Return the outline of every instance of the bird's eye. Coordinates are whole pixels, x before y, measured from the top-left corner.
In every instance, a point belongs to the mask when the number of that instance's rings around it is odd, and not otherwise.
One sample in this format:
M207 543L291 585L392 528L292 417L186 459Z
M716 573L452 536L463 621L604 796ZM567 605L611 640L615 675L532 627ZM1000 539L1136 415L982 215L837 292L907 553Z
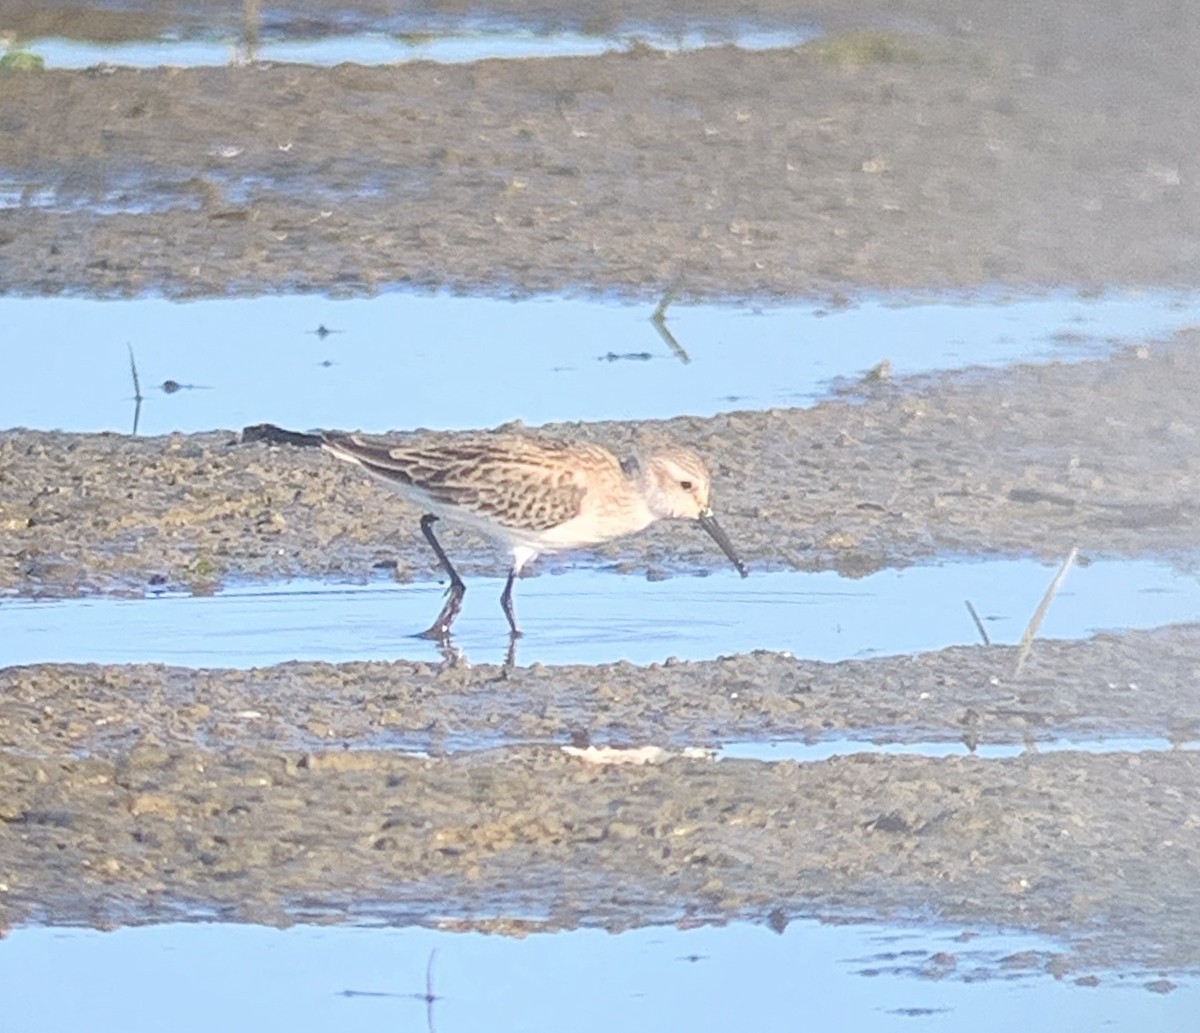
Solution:
M680 487L685 491L691 491L693 487L693 482L685 480L680 482Z

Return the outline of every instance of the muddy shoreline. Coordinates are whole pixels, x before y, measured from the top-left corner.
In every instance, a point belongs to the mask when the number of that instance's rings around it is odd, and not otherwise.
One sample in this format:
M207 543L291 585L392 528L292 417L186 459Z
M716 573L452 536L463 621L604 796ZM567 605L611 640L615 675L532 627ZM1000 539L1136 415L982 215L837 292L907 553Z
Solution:
M746 920L778 925L799 916L919 919L1037 929L1063 937L1068 954L1027 962L1052 976L1133 965L1197 969L1200 753L1184 748L1134 754L1036 753L1046 737L1156 736L1181 745L1197 738L1200 630L1187 626L1038 644L1019 678L1003 646L826 665L764 652L701 663L512 669L407 663L287 664L244 673L149 666L41 665L0 670L0 932L25 923L113 925L198 918L260 923L384 921L503 932ZM618 292L648 297L821 297L836 305L863 291L1200 285L1199 20L1175 3L1057 2L1015 11L980 0L794 4L759 0L738 8L750 21L818 24L824 44L752 54L730 46L671 56L644 48L597 58L323 69L257 64L197 69L0 74L0 294L197 297L289 291L360 295L384 289ZM851 576L951 555L1166 557L1190 570L1200 547L1197 392L1200 331L1096 361L865 383L813 408L544 428L630 453L671 439L712 460L718 515L754 570L835 570ZM0 429L0 595L26 597L212 590L240 578L436 576L411 508L315 450L237 441L236 430L155 438ZM1008 760L861 755L799 765L678 755L683 746L837 737L895 742L1026 742L1035 748ZM660 576L701 573L725 562L694 529L662 527L570 561ZM21 3L0 30L122 38L163 31L160 14ZM504 0L491 10L527 22L604 27L627 16L623 6ZM588 764L561 745L663 745L677 755L647 766ZM446 536L464 575L501 573L504 561L481 541ZM723 13L714 0L642 6L651 23ZM188 11L215 24L225 11L204 3ZM293 16L323 18L327 9L305 1Z
M302 290L357 295L391 287L526 292L591 290L657 297L670 287L686 298L826 296L866 289L1135 285L1196 286L1200 241L1200 179L1185 141L1200 135L1195 48L1200 29L1169 2L1141 6L1133 48L1124 4L1058 5L1004 15L980 3L872 7L755 5L743 17L822 25L832 37L798 48L755 53L725 46L672 56L645 48L601 57L326 69L266 64L183 70L50 71L0 76L0 173L19 197L0 223L0 293L203 296ZM646 4L645 19L677 20L679 12ZM515 13L536 21L540 8L516 3Z
M631 423L556 425L540 432L606 444L625 456L667 441L695 447L714 467L714 506L752 569L836 570L853 576L949 554L1061 557L1077 545L1084 555L1174 556L1187 563L1200 545L1200 491L1195 446L1200 427L1192 386L1200 372L1200 333L1184 332L1173 342L1139 346L1112 360L964 373L863 386L857 397L794 409ZM273 578L307 575L364 578L382 566L404 581L436 578L432 557L416 529L420 513L359 473L313 449L239 442L233 432L136 439L125 435L0 431L0 590L39 597L175 589L210 591L230 577ZM663 525L573 559L657 576L708 571L725 563L706 538L689 527ZM464 573L503 574L505 560L486 544L447 529L447 544Z
M500 914L515 918L512 932L597 926L613 930L663 922L783 921L802 916L921 914L952 923L1019 926L1065 937L1070 953L1056 961L1057 974L1095 966L1196 966L1194 856L1200 844L1191 793L1200 769L1197 753L1025 756L1006 761L859 756L801 765L677 758L653 766L590 765L550 748L527 748L428 761L366 750L287 755L264 750L212 752L145 748L116 759L46 761L0 753L7 791L0 826L6 884L0 921L111 925L200 917L283 925L305 918L470 926Z
M1036 741L1049 736L1136 732L1194 741L1200 714L1193 696L1199 628L1186 626L1071 643L1040 642L1020 677L1012 675L1013 648L979 647L874 661L817 664L777 654L754 654L705 663L514 669L413 664L289 664L249 671L197 671L157 666L44 665L0 670L0 770L7 788L0 814L0 926L24 923L115 925L205 917L281 925L302 921L383 921L519 933L598 925L612 930L660 922L785 921L799 917L921 915L967 926L1018 925L1063 938L1066 954L1029 959L1030 968L1060 976L1101 967L1195 967L1200 897L1192 876L1200 829L1192 788L1200 770L1200 752L1038 754ZM810 763L715 760L683 753L684 745L831 734L892 740L1026 741L1028 751L1010 760L860 755ZM560 748L586 743L669 748L658 764L591 763Z
M252 750L259 743L278 750L399 749L440 757L479 749L536 745L718 747L733 742L871 739L881 742L1027 743L1059 738L1144 737L1182 743L1200 739L1200 702L1188 690L1200 673L1200 625L1175 625L1153 631L1110 633L1079 642L1039 641L1018 673L1016 646L960 647L909 656L823 663L772 652L742 654L709 661L634 664L500 666L465 662L289 663L254 669L194 669L161 665L44 664L0 669L0 748L47 759L124 754L139 747Z

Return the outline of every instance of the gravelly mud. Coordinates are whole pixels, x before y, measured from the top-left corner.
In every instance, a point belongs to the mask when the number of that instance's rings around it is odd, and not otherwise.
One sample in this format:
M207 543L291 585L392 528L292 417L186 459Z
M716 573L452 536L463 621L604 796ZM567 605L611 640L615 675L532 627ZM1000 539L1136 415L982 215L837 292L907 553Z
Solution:
M1025 925L1066 937L1070 955L1049 960L1056 974L1095 964L1195 965L1200 899L1193 874L1200 824L1194 788L1200 753L1026 754L1010 761L864 756L801 764L675 757L653 767L585 763L550 744L672 745L867 730L889 737L995 741L1121 730L1193 739L1200 716L1195 697L1199 627L1189 627L1039 645L1020 678L1011 676L1013 649L981 646L907 658L824 665L766 653L695 664L515 669L407 664L290 664L253 671L194 671L159 667L41 666L0 671L0 922L142 922L198 914L269 923L356 917L523 931L590 925L618 928L658 921L770 920L799 915L922 913L952 922ZM422 759L379 747L441 748L502 744Z
M696 447L715 467L715 508L752 568L833 569L856 575L945 553L1017 553L1059 558L1076 545L1086 554L1189 553L1199 545L1200 484L1195 475L1198 416L1193 385L1200 370L1199 333L1184 333L1176 343L1146 346L1109 361L964 374L865 387L862 397L800 409L746 412L636 424L583 424L547 427L549 433L606 443L624 454L666 439ZM401 579L433 577L432 555L417 530L418 512L359 473L313 449L235 443L231 432L155 438L19 431L0 433L0 589L40 595L215 585L228 576L272 577L305 574L367 576L375 566L395 567ZM657 573L709 570L725 562L706 537L691 527L660 525L650 532L596 550L592 559ZM505 560L490 547L447 531L447 544L464 572L503 572Z
M252 749L256 743L291 752L342 746L418 750L435 755L485 747L575 743L614 746L716 746L735 741L872 735L886 741L1030 742L1062 735L1080 738L1120 734L1188 741L1200 738L1200 698L1191 690L1200 678L1200 625L1098 636L1083 642L1039 641L1018 675L1014 673L1017 650L1011 647L960 647L916 656L824 663L764 651L702 662L522 667L398 661L334 664L299 662L251 670L197 670L159 665L41 665L0 669L0 746L33 756L62 757L121 753L148 744L166 748Z
M1194 790L1200 754L1027 756L1006 761L858 756L805 765L681 759L646 767L589 765L545 747L425 761L372 751L284 755L260 748L222 752L144 748L115 759L46 760L5 752L0 757L6 791L0 816L4 920L111 923L168 919L189 911L245 921L285 923L307 915L381 914L406 922L510 916L550 930L584 924L620 928L651 922L822 913L932 912L949 921L1031 926L1073 938L1083 964L1107 962L1194 965L1197 907L1193 864L1200 837Z

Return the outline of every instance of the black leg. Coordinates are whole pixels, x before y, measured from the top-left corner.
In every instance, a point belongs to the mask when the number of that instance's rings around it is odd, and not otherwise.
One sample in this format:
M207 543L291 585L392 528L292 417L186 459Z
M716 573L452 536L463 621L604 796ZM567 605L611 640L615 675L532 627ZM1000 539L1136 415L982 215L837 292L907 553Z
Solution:
M509 573L504 590L501 597L501 604L510 626L512 637L519 637L522 633L516 623L512 601L512 593L517 570L513 569Z
M432 626L424 632L419 637L443 641L449 638L450 629L460 610L463 597L465 593L465 585L453 567L433 532L433 525L438 519L434 514L426 514L421 519L420 524L422 531L450 580L447 600Z

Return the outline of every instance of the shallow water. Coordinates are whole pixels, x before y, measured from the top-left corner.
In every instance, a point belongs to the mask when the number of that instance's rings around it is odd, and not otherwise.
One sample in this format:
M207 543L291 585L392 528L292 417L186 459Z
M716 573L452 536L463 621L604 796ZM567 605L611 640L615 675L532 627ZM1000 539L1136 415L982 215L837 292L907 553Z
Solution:
M763 648L823 661L921 652L980 641L964 600L971 599L994 643L1017 643L1056 570L1029 560L993 560L888 570L854 581L831 573L770 572L741 579L733 572L656 581L583 568L521 580L516 589L516 610L526 633L517 648L518 663L591 664L626 660L644 664L671 658L698 660ZM90 598L55 601L0 600L0 666L41 662L157 662L200 667L252 667L293 660L441 659L437 645L411 636L429 625L441 604L442 586L378 581L360 585L298 580L282 584L235 587L212 596L171 595L142 599ZM1105 560L1072 569L1038 632L1044 638L1078 639L1103 629L1151 628L1200 616L1200 579L1158 561ZM472 663L505 661L508 628L498 603L503 579L471 578L454 641Z
M1161 1030L1190 1028L1200 997L1191 979L1165 995L1145 990L1157 973L1105 973L1096 987L1074 985L1078 972L1057 981L1044 973L1059 947L1046 937L976 930L853 924L825 925L805 919L791 923L781 935L765 927L740 924L686 930L654 926L612 935L589 929L516 938L469 932L303 925L285 929L226 924L161 925L104 932L56 928L16 929L0 945L0 985L23 987L6 1005L6 1018L24 1033L78 1029L159 1030L166 1016L178 1031L265 1027L295 1031L332 1029L561 1029L566 1015L575 1031L747 1028L758 1030L849 1029L864 1032L922 1029L1007 1033L1023 1024L1039 1030L1051 1014L1056 1029ZM432 951L432 1004L424 1001Z
M6 352L0 386L0 424L41 429L131 432L135 410L129 351L134 354L143 396L138 431L148 435L233 428L266 421L297 429L336 427L381 431L425 426L446 429L494 426L517 418L531 425L562 420L641 419L807 405L887 359L895 376L968 367L1080 359L1108 353L1115 342L1161 338L1200 320L1200 294L1116 292L1092 299L1070 295L922 301L887 296L832 310L813 304L761 307L720 304L671 305L666 316L674 348L648 318L653 308L606 300L556 297L520 301L392 293L368 299L336 300L313 295L175 302L152 298L106 301L60 298L0 298L0 321L12 338L28 344ZM181 389L164 393L168 381Z
M133 412L126 345L133 345L143 380L142 434L236 426L267 420L298 427L486 426L505 421L659 416L807 404L830 393L830 382L889 359L897 373L1104 354L1112 340L1164 334L1196 318L1196 302L1169 298L1147 319L1146 297L1130 296L1130 322L1115 315L1106 299L1042 299L1064 311L984 304L978 331L959 328L964 307L945 303L895 310L885 302L832 313L673 305L668 325L691 361L686 365L637 308L554 299L530 305L439 298L429 318L410 300L267 299L190 305L0 300L0 319L21 349L0 368L0 424L129 432ZM237 925L169 925L115 931L19 928L0 938L0 986L21 987L4 1005L15 1029L367 1028L754 1028L942 1029L1189 1029L1200 1003L1193 977L1169 994L1149 993L1159 973L1104 973L1099 988L1084 988L1043 974L1055 942L1017 933L957 941L958 929L792 923L781 937L760 926L637 930L614 936L590 930L520 939L408 929L305 925L286 930ZM973 600L994 640L1015 642L1054 570L1035 564L950 564L848 582L831 575L759 574L744 584L730 574L657 583L586 569L522 582L517 602L528 630L519 662L710 655L767 646L825 659L907 652L976 640L962 600ZM176 662L248 665L301 655L327 659L438 654L403 633L426 625L441 600L437 586L375 582L360 587L315 583L233 589L216 597L0 603L0 664L28 659L170 659ZM1143 627L1196 617L1195 580L1154 563L1101 563L1072 571L1040 634L1076 638L1098 627ZM567 37L533 40L438 39L419 43L364 35L295 45L266 41L254 58L304 62L442 60L571 52ZM101 199L0 183L0 206L113 212L189 202L140 184ZM503 658L498 580L472 580L459 642L476 661ZM75 53L79 62L222 63L252 56L220 42L201 55L181 42L130 55ZM424 1001L427 960L436 948L433 1002ZM1116 748L1158 750L1161 740L1116 740ZM1048 744L1047 748L1110 748L1107 740ZM727 748L787 752L794 745L732 744ZM70 304L85 306L60 326L51 312ZM32 305L32 318L14 323L9 305ZM859 750L874 744L851 742L803 749ZM146 315L155 305L172 315L159 323Z
M972 746L959 742L924 742L912 743L878 742L860 739L833 739L815 742L769 741L732 742L717 750L717 759L775 761L809 763L864 753L929 757L933 758L971 756L984 760L1013 758L1028 752L1043 753L1073 751L1096 754L1130 752L1136 753L1163 752L1173 749L1200 749L1200 742L1174 743L1164 738L1114 737L1091 739L1033 739L1020 743L982 743Z
M588 35L576 32L535 32L527 29L480 26L475 29L402 33L360 32L308 38L266 37L251 49L236 37L221 38L141 40L110 44L51 37L34 38L22 47L42 58L48 68L78 69L104 65L141 68L218 66L247 60L325 66L341 64L380 65L422 60L440 63L461 63L492 59L518 59L596 56L641 45L668 52L680 52L729 43L750 51L799 46L819 34L811 28L770 31L734 27L671 33L652 28L618 30L606 35Z

